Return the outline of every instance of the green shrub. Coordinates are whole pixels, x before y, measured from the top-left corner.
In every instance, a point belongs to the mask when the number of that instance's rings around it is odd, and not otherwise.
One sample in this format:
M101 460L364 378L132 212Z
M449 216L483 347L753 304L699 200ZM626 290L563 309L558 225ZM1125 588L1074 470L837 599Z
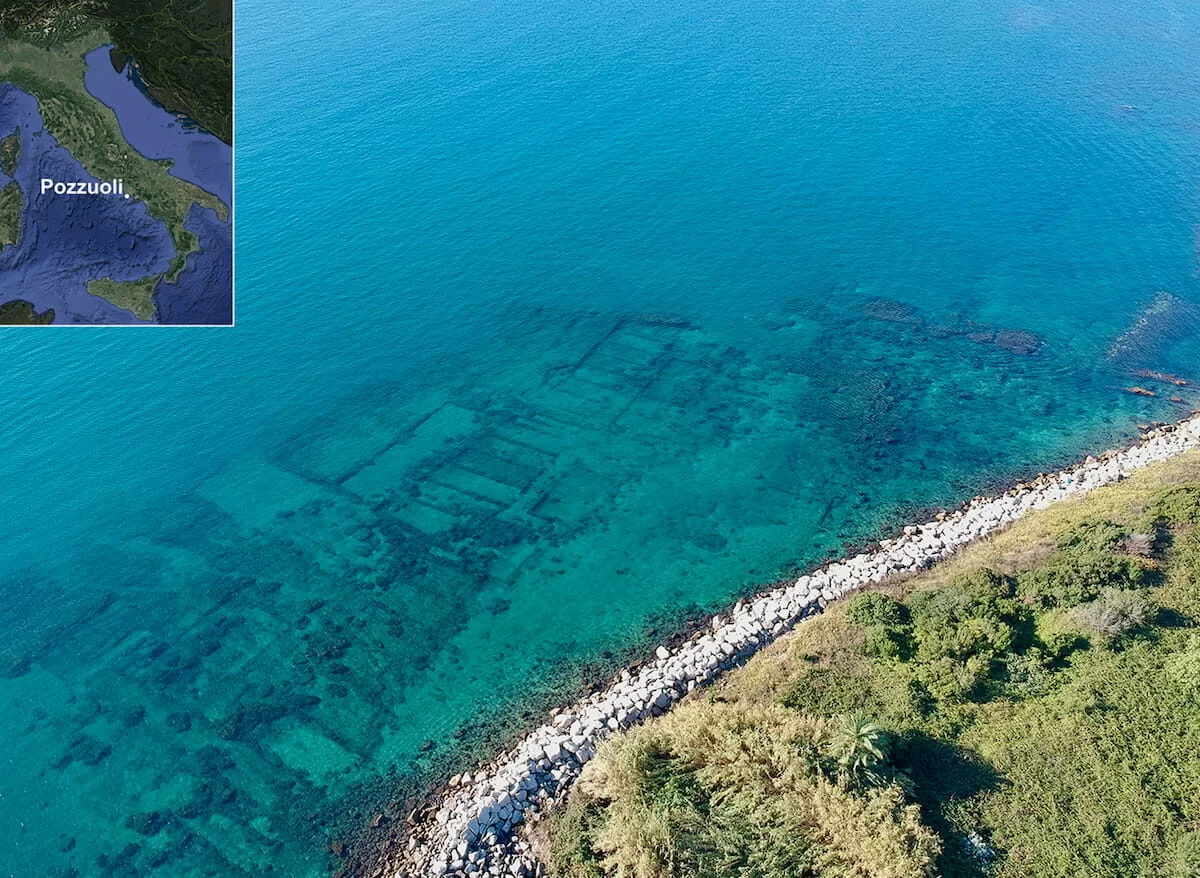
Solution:
M989 571L977 571L972 574L957 578L944 587L918 591L909 598L908 607L913 620L917 659L928 663L944 658L962 662L974 656L990 657L1007 652L1013 645L1015 638L1014 625L1021 612L1017 603L1011 599L1012 582Z
M690 809L702 814L707 808L706 798L694 775L680 759L668 751L651 746L639 754L637 769L641 776L641 794L652 807L684 809Z
M866 591L853 596L846 606L846 617L856 624L866 628L879 627L894 628L908 624L908 612L904 605L889 595L875 591Z
M1136 558L1108 556L1087 556L1072 558L1062 557L1052 564L1021 575L1019 579L1021 594L1043 606L1069 608L1093 600L1106 588L1135 590L1151 585L1150 568Z
M784 706L806 713L827 715L859 711L865 709L875 698L870 677L853 675L822 668L811 668L802 673L781 700Z
M1067 610L1049 610L1038 614L1035 620L1035 636L1041 648L1051 661L1061 661L1074 651L1087 645L1086 639L1081 636L1077 626L1070 618Z
M1151 507L1152 518L1158 526L1185 525L1200 525L1200 485L1187 485L1168 490L1161 495Z
M908 621L908 608L893 597L877 591L865 591L861 594L854 595L846 605L846 617L854 624L866 629L865 653L873 659L905 659L912 654L912 628Z
M1011 611L1010 599L1015 598L1015 583L1011 578L987 568L977 568L955 576L949 586L969 596L992 613L1001 614Z
M1045 607L1072 607L1096 599L1105 588L1138 589L1152 585L1153 569L1145 560L1125 554L1120 547L1128 532L1119 525L1106 521L1093 521L1084 523L1060 540L1059 551L1051 560L1018 576L1018 592L1023 598Z
M864 651L867 656L882 659L902 659L908 656L911 651L911 641L905 629L894 629L881 626L869 628L864 646Z
M1169 575L1165 577L1165 586L1156 593L1157 599L1185 618L1200 620L1200 526L1177 530L1173 537L1173 542L1168 556L1170 563Z
M908 657L912 650L908 610L904 605L890 596L879 592L867 591L854 596L847 604L846 615L851 622L868 630L864 650L867 656L883 659L902 659Z
M1169 675L1185 688L1200 690L1200 634L1193 633L1189 638L1184 648L1167 656L1165 667Z
M1200 878L1200 831L1191 831L1180 836L1172 847L1169 852L1165 870L1166 878Z
M594 832L603 818L603 807L595 801L582 796L573 796L567 806L556 813L554 830L549 839L546 854L547 865L553 874L573 878L604 878L605 873L600 856L594 848Z
M1160 878L1169 851L1178 851L1179 838L1193 828L1200 772L1200 695L1182 691L1163 666L1162 643L1143 639L1120 651L1090 650L1078 653L1050 693L984 712L958 742L980 753L1003 779L1003 784L980 798L978 822L996 848L1007 853L995 869L996 878L1049 878L1053 876L1085 876L1097 878Z
M940 702L953 702L968 699L980 691L981 686L988 676L991 661L981 656L973 655L961 660L946 656L921 663L916 670L916 677L929 693L933 697Z
M1054 683L1054 672L1052 668L1052 658L1036 646L1023 653L1010 654L1005 661L1005 672L1008 693L1020 697L1026 697L1042 695L1050 691Z

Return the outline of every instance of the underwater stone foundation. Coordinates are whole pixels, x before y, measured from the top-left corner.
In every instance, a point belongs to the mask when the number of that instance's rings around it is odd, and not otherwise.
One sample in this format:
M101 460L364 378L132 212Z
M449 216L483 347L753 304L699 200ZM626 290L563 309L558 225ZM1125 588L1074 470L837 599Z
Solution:
M904 528L901 536L880 541L878 549L835 562L747 601L739 601L728 613L712 617L711 625L673 648L658 646L653 659L640 667L627 669L598 691L559 712L503 755L475 771L453 776L440 796L412 817L406 846L398 861L380 873L396 878L479 875L499 878L544 874L518 830L561 799L604 737L664 712L693 690L741 662L809 616L850 591L932 565L971 542L1003 528L1029 512L1118 481L1137 470L1200 447L1200 414L1150 431L1135 446L1089 458L1077 466L1018 485L998 497L977 497L956 511Z

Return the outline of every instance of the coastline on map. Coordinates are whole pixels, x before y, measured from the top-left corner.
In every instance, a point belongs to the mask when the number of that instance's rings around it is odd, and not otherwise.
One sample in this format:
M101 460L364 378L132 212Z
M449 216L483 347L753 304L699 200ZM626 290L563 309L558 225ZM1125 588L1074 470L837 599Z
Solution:
M85 55L85 85L90 93L114 112L130 145L146 158L172 161L169 174L206 190L217 197L227 206L232 206L232 150L230 146L186 117L166 110L140 82L135 67L130 61L120 70L115 70L110 61L112 44L93 49Z

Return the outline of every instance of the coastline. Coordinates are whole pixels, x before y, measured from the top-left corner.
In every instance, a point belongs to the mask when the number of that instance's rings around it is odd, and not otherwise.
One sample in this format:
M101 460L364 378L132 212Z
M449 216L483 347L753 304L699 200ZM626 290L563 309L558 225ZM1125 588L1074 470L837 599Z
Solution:
M1134 445L1088 457L1074 466L1018 484L992 497L975 497L957 509L905 527L897 538L880 540L873 549L826 564L794 581L738 601L729 611L712 617L710 625L660 644L646 663L629 665L606 685L553 714L549 722L532 731L500 756L455 777L410 816L402 850L388 855L372 874L400 878L428 876L528 876L544 874L520 836L519 826L535 821L567 791L602 739L649 716L661 715L692 691L707 684L848 592L932 566L965 546L1010 525L1024 514L1120 481L1133 472L1200 447L1200 412L1175 423L1147 431Z

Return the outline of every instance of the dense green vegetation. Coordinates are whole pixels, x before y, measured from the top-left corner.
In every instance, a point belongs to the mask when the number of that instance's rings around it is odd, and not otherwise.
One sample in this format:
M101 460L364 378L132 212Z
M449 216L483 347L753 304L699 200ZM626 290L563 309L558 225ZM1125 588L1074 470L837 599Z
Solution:
M71 39L84 29L103 28L115 44L114 60L121 64L127 56L134 58L150 91L169 109L185 113L229 143L232 138L232 0L38 0L6 0L0 7L0 31L9 36L42 43L56 43Z
M579 790L553 838L551 860L557 874L577 876L619 875L635 878L682 875L721 878L728 876L870 875L885 878L925 876L938 850L937 838L920 821L917 808L905 803L902 788L879 774L885 756L883 730L862 716L850 715L826 720L767 703L741 708L699 702L686 705L658 723L635 730L612 743L580 782Z
M1200 876L1200 456L1193 453L1077 501L1046 510L917 578L838 603L699 698L603 746L566 806L551 820L543 854L559 878L875 876L1170 876Z

